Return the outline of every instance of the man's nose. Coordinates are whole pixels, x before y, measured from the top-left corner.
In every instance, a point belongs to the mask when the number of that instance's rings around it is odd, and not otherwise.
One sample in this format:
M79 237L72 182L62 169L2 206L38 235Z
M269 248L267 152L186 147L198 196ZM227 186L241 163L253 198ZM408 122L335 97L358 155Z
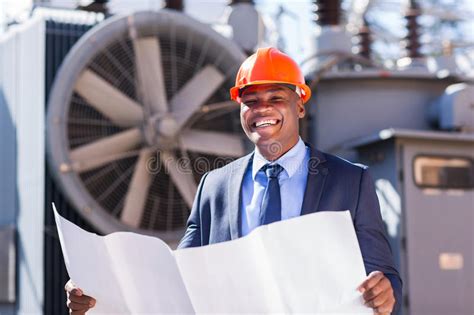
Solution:
M256 112L264 112L270 110L270 109L272 106L270 103L264 100L260 100L253 105L255 106L252 106L252 110Z

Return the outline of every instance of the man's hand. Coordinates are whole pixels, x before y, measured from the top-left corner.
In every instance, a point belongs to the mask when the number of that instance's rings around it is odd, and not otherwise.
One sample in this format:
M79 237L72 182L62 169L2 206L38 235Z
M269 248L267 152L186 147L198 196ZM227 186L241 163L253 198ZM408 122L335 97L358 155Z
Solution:
M365 301L365 305L372 307L377 315L383 315L390 314L393 310L395 303L395 299L393 290L390 281L382 272L378 271L372 271L368 276L366 280L359 286L358 290L363 293L363 297Z
M65 290L67 293L67 306L70 310L70 315L84 315L91 308L95 306L96 300L92 297L83 294L82 290L76 286L70 279L65 286Z

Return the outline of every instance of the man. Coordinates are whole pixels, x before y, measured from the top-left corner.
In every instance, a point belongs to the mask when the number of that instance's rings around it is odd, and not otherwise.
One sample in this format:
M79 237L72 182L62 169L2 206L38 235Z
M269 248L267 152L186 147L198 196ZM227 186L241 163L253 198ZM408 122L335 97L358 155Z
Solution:
M187 230L178 248L199 246L231 240L247 234L260 225L314 212L328 210L350 210L368 276L358 289L362 292L366 304L373 308L376 314L388 314L399 311L401 296L401 280L393 264L391 252L384 230L374 186L365 166L356 165L331 155L323 153L304 143L299 136L299 120L305 116L304 104L312 95L297 64L288 56L273 48L262 48L245 61L238 72L235 85L231 90L231 98L239 103L242 128L248 137L255 145L255 151L221 168L205 174L201 180L187 225ZM96 303L94 299L85 295L69 281L66 286L71 314L83 314Z

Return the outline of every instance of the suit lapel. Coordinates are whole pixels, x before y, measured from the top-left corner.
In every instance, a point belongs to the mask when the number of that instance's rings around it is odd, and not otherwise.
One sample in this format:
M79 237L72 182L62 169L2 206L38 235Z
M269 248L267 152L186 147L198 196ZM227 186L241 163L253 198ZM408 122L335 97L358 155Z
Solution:
M240 220L241 222L241 193L243 181L243 178L248 167L252 160L253 156L253 152L238 160L235 166L232 167L231 172L231 176L229 176L228 184L229 204L228 203L229 211L230 231L231 235L231 239L235 239L239 238L242 234Z
M328 170L325 164L326 160L323 153L314 148L313 146L307 143L310 149L310 159L308 163L308 171L307 182L302 206L301 215L303 215L319 211L319 205L324 188L325 181L328 174Z

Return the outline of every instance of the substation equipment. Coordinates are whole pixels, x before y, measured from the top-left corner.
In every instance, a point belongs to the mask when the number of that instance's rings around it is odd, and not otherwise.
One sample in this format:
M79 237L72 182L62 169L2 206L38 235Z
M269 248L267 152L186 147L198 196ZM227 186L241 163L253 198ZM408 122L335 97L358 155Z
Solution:
M44 314L65 314L63 285L68 279L54 227L51 202L55 203L64 216L85 229L102 235L116 231L131 231L156 236L175 246L182 235L198 183L203 174L253 150L240 128L238 105L229 100L228 92L240 64L259 43L261 32L261 19L252 1L233 1L229 22L235 32L234 40L222 36L209 26L198 22L181 12L164 9L109 17L103 21L96 16L80 22L70 14L60 17L46 16L45 60L47 148L44 208L44 267ZM403 314L474 314L474 263L473 259L474 197L474 86L472 80L452 68L431 70L426 65L426 58L417 54L416 38L411 38L411 65L395 70L388 70L371 61L366 49L360 56L352 52L351 38L340 25L339 1L316 1L319 5L316 14L321 31L314 41L311 57L302 65L314 96L306 105L308 114L301 131L304 138L319 149L370 166L397 266L401 272L404 285ZM239 25L247 30L251 26L255 31L239 32ZM448 75L440 76L440 70L448 70Z
M425 57L420 52L420 28L415 19L421 14L412 0L405 17L407 21L406 56L401 62L407 65L391 71L371 61L367 43L360 48L361 54L354 56L349 38L340 25L339 7L328 1L318 1L325 4L321 13L316 10L322 30L314 45L312 56L306 63L305 73L315 89L309 104L309 139L319 149L368 165L376 187L382 214L398 268L403 279L403 314L419 315L432 314L474 314L474 183L474 81L459 70L453 56ZM366 33L361 37L362 45L367 38Z

